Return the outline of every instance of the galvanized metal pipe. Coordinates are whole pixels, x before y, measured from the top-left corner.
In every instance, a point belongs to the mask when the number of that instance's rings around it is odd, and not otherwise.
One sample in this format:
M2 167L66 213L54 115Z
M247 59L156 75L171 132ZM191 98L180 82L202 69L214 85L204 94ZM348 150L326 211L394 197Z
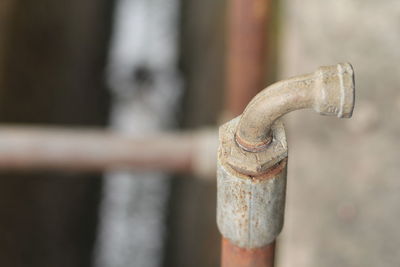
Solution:
M284 128L279 118L286 113L300 108L313 107L315 111L323 115L336 115L340 117L351 117L354 106L354 74L350 64L341 64L334 66L320 68L317 74L296 77L273 85L271 91L267 88L253 99L242 115L228 122L220 127L217 172L218 189L217 206L217 219L218 227L223 237L231 243L246 252L242 255L258 255L253 251L261 251L271 245L279 234L283 227L286 184L287 155L287 142ZM250 133L245 137L253 137L257 141L265 141L265 137L272 136L269 140L261 145L249 142L241 143L238 139L238 133ZM222 262L227 262L234 256L229 249L225 254ZM243 266L258 266L249 261L243 261ZM273 96L271 100L268 96Z
M54 169L80 171L98 171L116 169L156 170L185 173L189 172L202 175L206 175L214 172L215 168L213 157L217 141L215 130L205 130L196 132L153 134L146 136L135 136L125 135L103 130L50 128L14 126L0 126L0 170L43 170Z
M218 153L217 176L217 224L222 235L237 246L247 249L253 249L263 247L273 242L280 232L283 225L286 185L287 155L287 146L284 128L282 123L278 121L273 125L272 130L276 139L267 150L262 152L247 152L235 143L235 132L240 118L235 119L221 126L219 139L220 145ZM261 164L268 164L265 170L261 169ZM232 162L232 158L239 161Z
M324 115L336 116L340 118L348 118L352 115L354 103L354 87L353 70L351 65L347 63L343 63L332 66L322 67L313 73L278 82L268 87L258 94L248 105L241 117L236 134L236 140L245 150L254 150L261 149L271 141L271 127L274 121L289 112L299 109L312 108L318 113Z

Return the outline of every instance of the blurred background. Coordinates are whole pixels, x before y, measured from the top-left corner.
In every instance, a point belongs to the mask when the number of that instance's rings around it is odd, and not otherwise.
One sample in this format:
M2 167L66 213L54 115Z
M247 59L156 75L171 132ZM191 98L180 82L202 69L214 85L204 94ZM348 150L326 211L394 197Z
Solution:
M149 133L174 132L214 127L226 121L226 88L227 0L216 1L174 0L1 0L0 5L0 123L7 124L107 128L122 134L144 136ZM398 114L400 110L399 72L400 52L400 1L346 0L327 1L307 0L273 0L267 1L270 15L266 29L264 87L280 79L313 71L319 66L351 61L356 74L356 105L352 119L346 120L319 116L310 111L297 111L285 117L289 146L289 163L285 227L278 241L277 266L398 266L400 259L397 249L400 245L400 234L397 223L400 218L400 210L395 206L400 200ZM172 175L157 171L113 171L104 172L52 171L0 172L0 266L219 266L220 238L215 221L216 190L215 177L199 178L208 175L201 171ZM208 147L213 151L215 144L211 142Z

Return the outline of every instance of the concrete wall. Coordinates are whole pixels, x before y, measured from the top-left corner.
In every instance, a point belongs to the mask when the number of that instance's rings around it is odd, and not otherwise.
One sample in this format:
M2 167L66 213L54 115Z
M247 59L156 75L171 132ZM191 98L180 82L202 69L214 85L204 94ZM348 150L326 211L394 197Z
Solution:
M281 54L280 72L281 78L312 71L319 66L346 61L353 63L356 76L356 104L353 119L347 120L317 116L310 111L295 112L287 117L289 141L288 199L286 223L280 245L279 266L398 266L400 259L398 251L400 244L400 234L398 230L400 194L399 165L400 145L398 139L400 132L399 115L400 107L399 73L400 51L400 1L343 0L329 1L307 0L282 1Z

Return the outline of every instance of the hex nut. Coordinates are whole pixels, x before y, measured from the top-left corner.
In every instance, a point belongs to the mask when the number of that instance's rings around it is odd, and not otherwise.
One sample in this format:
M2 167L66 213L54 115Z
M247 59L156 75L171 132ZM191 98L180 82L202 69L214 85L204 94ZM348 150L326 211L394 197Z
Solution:
M240 173L251 176L257 176L262 174L288 156L288 150L285 132L283 124L279 119L275 121L271 128L273 139L264 150L256 152L250 152L243 149L235 142L235 134L237 126L240 119L240 116L221 126L219 130L219 138L220 142L219 151L219 157L222 163L228 165Z

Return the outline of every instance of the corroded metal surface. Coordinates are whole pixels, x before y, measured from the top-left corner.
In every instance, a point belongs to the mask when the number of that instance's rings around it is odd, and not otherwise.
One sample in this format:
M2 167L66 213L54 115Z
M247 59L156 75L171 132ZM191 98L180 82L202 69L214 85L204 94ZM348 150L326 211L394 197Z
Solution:
M336 116L340 118L347 118L351 117L354 106L354 75L352 67L349 63L344 63L331 66L321 67L315 72L311 74L296 77L278 82L268 87L253 98L242 115L236 133L236 141L242 145L246 150L253 151L260 147L265 147L266 141L271 137L271 127L274 121L289 112L299 109L310 108L322 115L327 115Z
M222 235L236 245L243 248L258 248L266 245L274 241L279 234L283 226L286 182L286 160L283 160L268 176L260 178L252 178L241 175L228 167L219 165L218 168L218 183L217 216L217 221L219 229Z
M224 238L222 239L221 264L222 267L270 267L274 266L275 252L275 242L260 248L251 249L247 249L239 247L233 244L227 239Z
M271 143L263 150L255 152L246 151L239 145L235 141L235 132L237 128L240 117L238 117L221 126L219 132L220 148L220 158L221 162L225 163L239 172L248 175L257 176L265 172L283 159L287 157L288 150L284 127L282 122L278 120L272 125L273 137Z
M283 125L278 121L273 129L284 144L280 151L277 155L284 155L284 157L274 163L276 164L265 171L254 176L235 169L226 160L228 155L232 155L233 151L240 153L241 148L234 142L232 129L236 128L238 119L229 122L220 128L220 139L221 143L218 154L217 177L218 194L217 205L217 221L219 229L222 235L234 244L243 248L255 248L264 246L274 241L282 229L284 212L286 180L286 162L287 148ZM243 151L242 166L257 164L258 159L255 153ZM270 150L258 153L267 156L273 154Z
M268 0L228 0L228 19L229 23L228 34L228 40L226 94L225 112L224 116L229 119L242 113L247 104L261 89L265 80L265 68L268 62L266 54L268 44L269 28L269 24L271 17L271 9L272 1ZM238 251L238 248L228 242L223 242L222 249L222 266L265 266L260 264L250 265L248 264L257 262L265 256L273 257L274 251L272 250L269 254L262 250L252 253L252 250L247 250L243 253ZM224 136L228 146L221 145L219 153L223 155L227 153L235 153L240 157L229 157L233 161L230 165L225 162L220 164L226 164L227 168L235 166L246 174L257 173L258 164L235 164L237 158L239 163L250 162L246 160L247 156L243 153L241 148L237 146L234 140L234 130L228 122L226 130L220 130L220 133L225 132ZM266 266L273 266L273 260L271 264ZM220 159L225 159L225 157L220 157ZM226 151L220 151L226 149Z
M242 248L253 249L262 247L274 241L282 229L284 213L286 181L287 145L283 124L278 120L281 116L291 111L303 108L312 108L321 115L335 115L340 118L351 116L354 106L354 78L353 69L349 63L326 67L322 67L312 74L300 76L279 82L269 87L256 96L247 107L242 115L221 126L219 134L220 144L218 154L217 174L218 188L217 222L221 234L233 244Z

